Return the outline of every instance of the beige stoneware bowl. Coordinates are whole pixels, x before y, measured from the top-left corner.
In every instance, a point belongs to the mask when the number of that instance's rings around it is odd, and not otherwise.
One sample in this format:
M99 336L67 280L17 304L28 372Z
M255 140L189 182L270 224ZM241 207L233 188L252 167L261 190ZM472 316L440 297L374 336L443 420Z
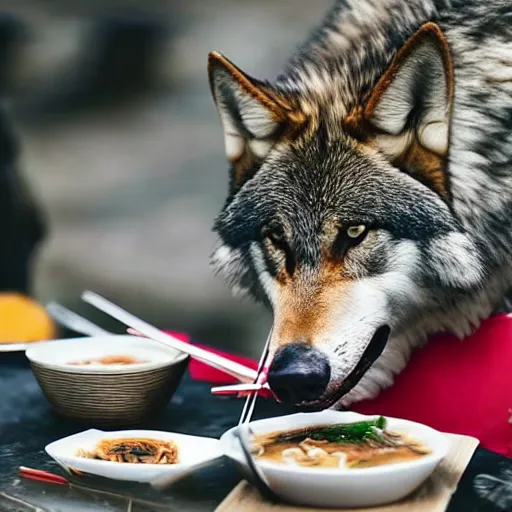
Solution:
M106 335L92 337L61 340L46 342L30 348L25 352L31 367L44 395L59 415L77 421L86 422L90 425L124 427L138 425L164 409L175 392L188 365L188 355L150 340L126 335ZM130 356L136 360L145 362L123 365L77 365L72 363L119 355Z

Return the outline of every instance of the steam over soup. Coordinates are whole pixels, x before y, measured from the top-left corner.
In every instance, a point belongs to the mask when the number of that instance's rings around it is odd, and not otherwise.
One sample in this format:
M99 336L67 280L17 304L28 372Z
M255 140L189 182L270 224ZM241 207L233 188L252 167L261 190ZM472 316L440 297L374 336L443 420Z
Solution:
M317 426L287 431L275 432L268 434L256 435L253 440L253 450L258 459L307 467L330 468L365 468L414 460L431 453L430 449L418 441L404 434L396 433L386 429L387 421L383 416L374 421L365 421L353 423Z

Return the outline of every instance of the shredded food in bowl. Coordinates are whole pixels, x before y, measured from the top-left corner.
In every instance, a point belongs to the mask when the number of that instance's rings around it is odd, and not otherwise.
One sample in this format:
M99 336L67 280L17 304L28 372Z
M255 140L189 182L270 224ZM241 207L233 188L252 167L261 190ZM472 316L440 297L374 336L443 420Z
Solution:
M179 454L178 447L174 441L164 441L155 439L137 438L127 438L125 439L108 439L100 441L92 451L78 450L77 456L93 459L124 463L163 464L177 464L179 461Z

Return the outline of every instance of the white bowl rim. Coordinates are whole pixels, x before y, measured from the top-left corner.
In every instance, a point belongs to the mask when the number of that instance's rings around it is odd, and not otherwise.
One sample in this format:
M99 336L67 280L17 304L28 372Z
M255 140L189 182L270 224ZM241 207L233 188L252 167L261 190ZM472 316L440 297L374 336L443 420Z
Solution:
M62 372L89 375L97 375L132 374L150 371L167 367L172 367L182 362L189 357L188 354L169 347L150 339L131 335L100 335L51 340L40 343L36 346L30 347L25 351L25 355L30 362L46 369ZM46 358L42 358L42 354L48 350L62 346L69 346L73 343L86 347L88 342L98 343L101 339L108 339L107 343L118 342L142 342L146 345L148 349L161 351L164 356L167 349L169 352L168 357L158 361L153 360L148 362L117 366L107 365L101 366L77 365L62 363L49 363ZM76 357L89 357L84 349L84 354ZM120 348L113 351L113 355L123 349ZM144 346L140 351L144 351Z
M45 447L45 452L65 470L72 468L81 472L117 480L134 482L157 483L163 478L178 479L196 470L217 462L224 456L219 439L172 432L148 430L129 430L107 431L95 429L90 429L85 431L56 440ZM146 464L122 463L84 458L76 455L78 448L91 449L102 439L115 438L140 437L157 439L172 440L177 443L180 454L180 461L175 464Z
M448 454L451 444L444 434L426 425L413 421L382 415L391 423L397 423L404 426L420 429L436 438L436 447L427 445L432 449L431 453L415 460L364 468L313 468L295 465L287 465L282 463L264 460L255 460L260 467L280 473L287 473L306 474L322 476L353 477L373 476L387 474L391 477L413 468L432 463L438 463ZM351 419L346 423L377 419L380 415L365 415L350 411L327 410L313 413L299 413L253 421L248 425L256 425L286 418L297 422L288 428L300 428L303 420L313 415L326 417L325 423L329 425L330 419L334 420L333 414L350 415ZM234 450L232 446L233 433L237 427L233 427L224 433L220 439L226 456L239 461L246 463L241 450ZM413 434L418 440L422 441L421 436ZM278 431L282 429L270 429L266 432ZM322 424L321 418L317 424ZM393 428L400 428L397 424ZM340 418L341 423L345 421Z

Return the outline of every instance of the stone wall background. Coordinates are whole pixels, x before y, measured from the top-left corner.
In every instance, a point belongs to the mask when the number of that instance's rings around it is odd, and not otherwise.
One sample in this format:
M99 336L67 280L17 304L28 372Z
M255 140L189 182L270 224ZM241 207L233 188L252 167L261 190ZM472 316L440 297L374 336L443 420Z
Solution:
M84 36L98 17L115 8L126 8L129 3L4 0L3 10L22 18L30 30L30 37L17 46L8 85L24 143L23 168L41 202L49 220L51 233L38 255L34 271L34 291L42 301L57 300L116 330L121 329L82 304L78 296L83 289L95 290L159 326L186 331L200 341L251 355L260 354L271 319L260 307L233 299L223 282L213 276L207 261L213 245L212 221L224 201L228 180L221 129L209 91L206 73L206 54L213 49L223 52L246 72L265 79L274 76L310 28L321 19L330 2L326 0L188 0L138 2L143 14L152 15L172 28L160 50L157 71L150 86L119 106L107 100L101 108L87 106L79 111L71 109L61 111L56 107L68 88L84 80L80 55L92 49Z

